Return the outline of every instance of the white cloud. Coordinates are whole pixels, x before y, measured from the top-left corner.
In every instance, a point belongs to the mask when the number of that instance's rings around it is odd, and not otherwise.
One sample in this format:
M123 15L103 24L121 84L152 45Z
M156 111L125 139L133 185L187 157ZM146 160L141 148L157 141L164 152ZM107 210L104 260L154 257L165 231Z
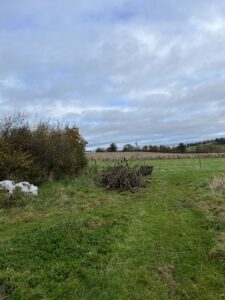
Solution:
M213 33L211 34L220 33L224 33L225 27L225 18L220 16L215 16L213 19L209 20L193 20L193 24L195 24L199 29L207 32L208 33Z

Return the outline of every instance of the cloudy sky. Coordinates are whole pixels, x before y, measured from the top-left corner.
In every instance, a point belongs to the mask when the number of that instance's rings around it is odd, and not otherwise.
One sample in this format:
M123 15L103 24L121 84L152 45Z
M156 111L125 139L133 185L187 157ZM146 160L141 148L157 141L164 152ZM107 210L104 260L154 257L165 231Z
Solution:
M0 115L18 112L26 113L32 118L36 113L41 119L66 120L79 126L82 135L88 140L90 148L114 142L121 144L127 143L152 144L173 144L181 141L185 142L225 135L225 0L191 0L187 1L173 0L21 0L1 0L0 5Z

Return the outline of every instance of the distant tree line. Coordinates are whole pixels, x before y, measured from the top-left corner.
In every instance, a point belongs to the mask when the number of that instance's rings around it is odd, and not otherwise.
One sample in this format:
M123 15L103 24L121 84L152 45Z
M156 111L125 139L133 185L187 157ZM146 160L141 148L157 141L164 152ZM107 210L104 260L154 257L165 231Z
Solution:
M216 138L215 141L216 144L221 145L225 145L225 138Z
M160 146L154 145L145 145L141 147L136 143L135 145L129 144L125 144L122 149L121 151L124 152L140 152L140 151L144 152L148 152L173 153L178 153L176 152L182 153L186 152L186 148L187 146L185 144L181 143L177 146L171 147L163 145L158 145ZM96 152L114 152L118 151L118 147L115 143L111 143L108 148L98 147L96 150Z
M222 146L225 145L225 138L221 137L222 138L211 139L193 143L186 143L188 144L180 143L176 146L156 145L149 145L139 146L136 142L133 146L133 144L125 144L122 148L122 150L118 150L118 146L114 143L112 143L106 148L102 147L98 147L95 152L114 152L118 151L127 152L149 152L170 153L176 153L195 152L199 153L212 152L224 152L225 148L223 149L224 148L218 149L218 145Z

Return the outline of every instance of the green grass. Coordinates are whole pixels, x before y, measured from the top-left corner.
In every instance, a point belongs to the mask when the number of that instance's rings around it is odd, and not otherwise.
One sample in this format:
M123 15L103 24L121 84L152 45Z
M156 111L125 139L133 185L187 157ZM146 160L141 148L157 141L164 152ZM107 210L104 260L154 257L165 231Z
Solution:
M69 181L48 183L40 187L40 195L24 207L18 207L0 210L0 299L138 299L225 299L225 268L224 261L210 254L216 245L216 238L225 231L225 225L201 207L217 200L208 189L208 181L212 176L225 174L225 159L202 159L201 170L197 159L178 159L176 160L155 160L151 162L155 167L151 183L145 188L141 188L138 193L121 192L109 192L95 186L88 175ZM112 162L99 162L98 168L107 164L112 164Z

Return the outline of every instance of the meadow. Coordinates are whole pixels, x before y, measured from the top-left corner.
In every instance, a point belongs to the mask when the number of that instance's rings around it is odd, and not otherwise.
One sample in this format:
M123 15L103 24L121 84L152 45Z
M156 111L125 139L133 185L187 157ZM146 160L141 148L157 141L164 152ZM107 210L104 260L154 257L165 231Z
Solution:
M155 159L145 163L154 165L154 171L147 186L139 189L137 193L109 191L95 185L93 178L97 171L108 165L113 165L114 161L89 161L88 170L81 176L75 179L48 182L41 185L39 196L31 199L26 205L0 210L0 299L113 299L141 299L225 299L225 217L225 199L223 194L214 192L210 186L213 176L225 176L225 158L202 158L200 164L197 158L181 159ZM141 161L135 161L131 163L140 165Z

